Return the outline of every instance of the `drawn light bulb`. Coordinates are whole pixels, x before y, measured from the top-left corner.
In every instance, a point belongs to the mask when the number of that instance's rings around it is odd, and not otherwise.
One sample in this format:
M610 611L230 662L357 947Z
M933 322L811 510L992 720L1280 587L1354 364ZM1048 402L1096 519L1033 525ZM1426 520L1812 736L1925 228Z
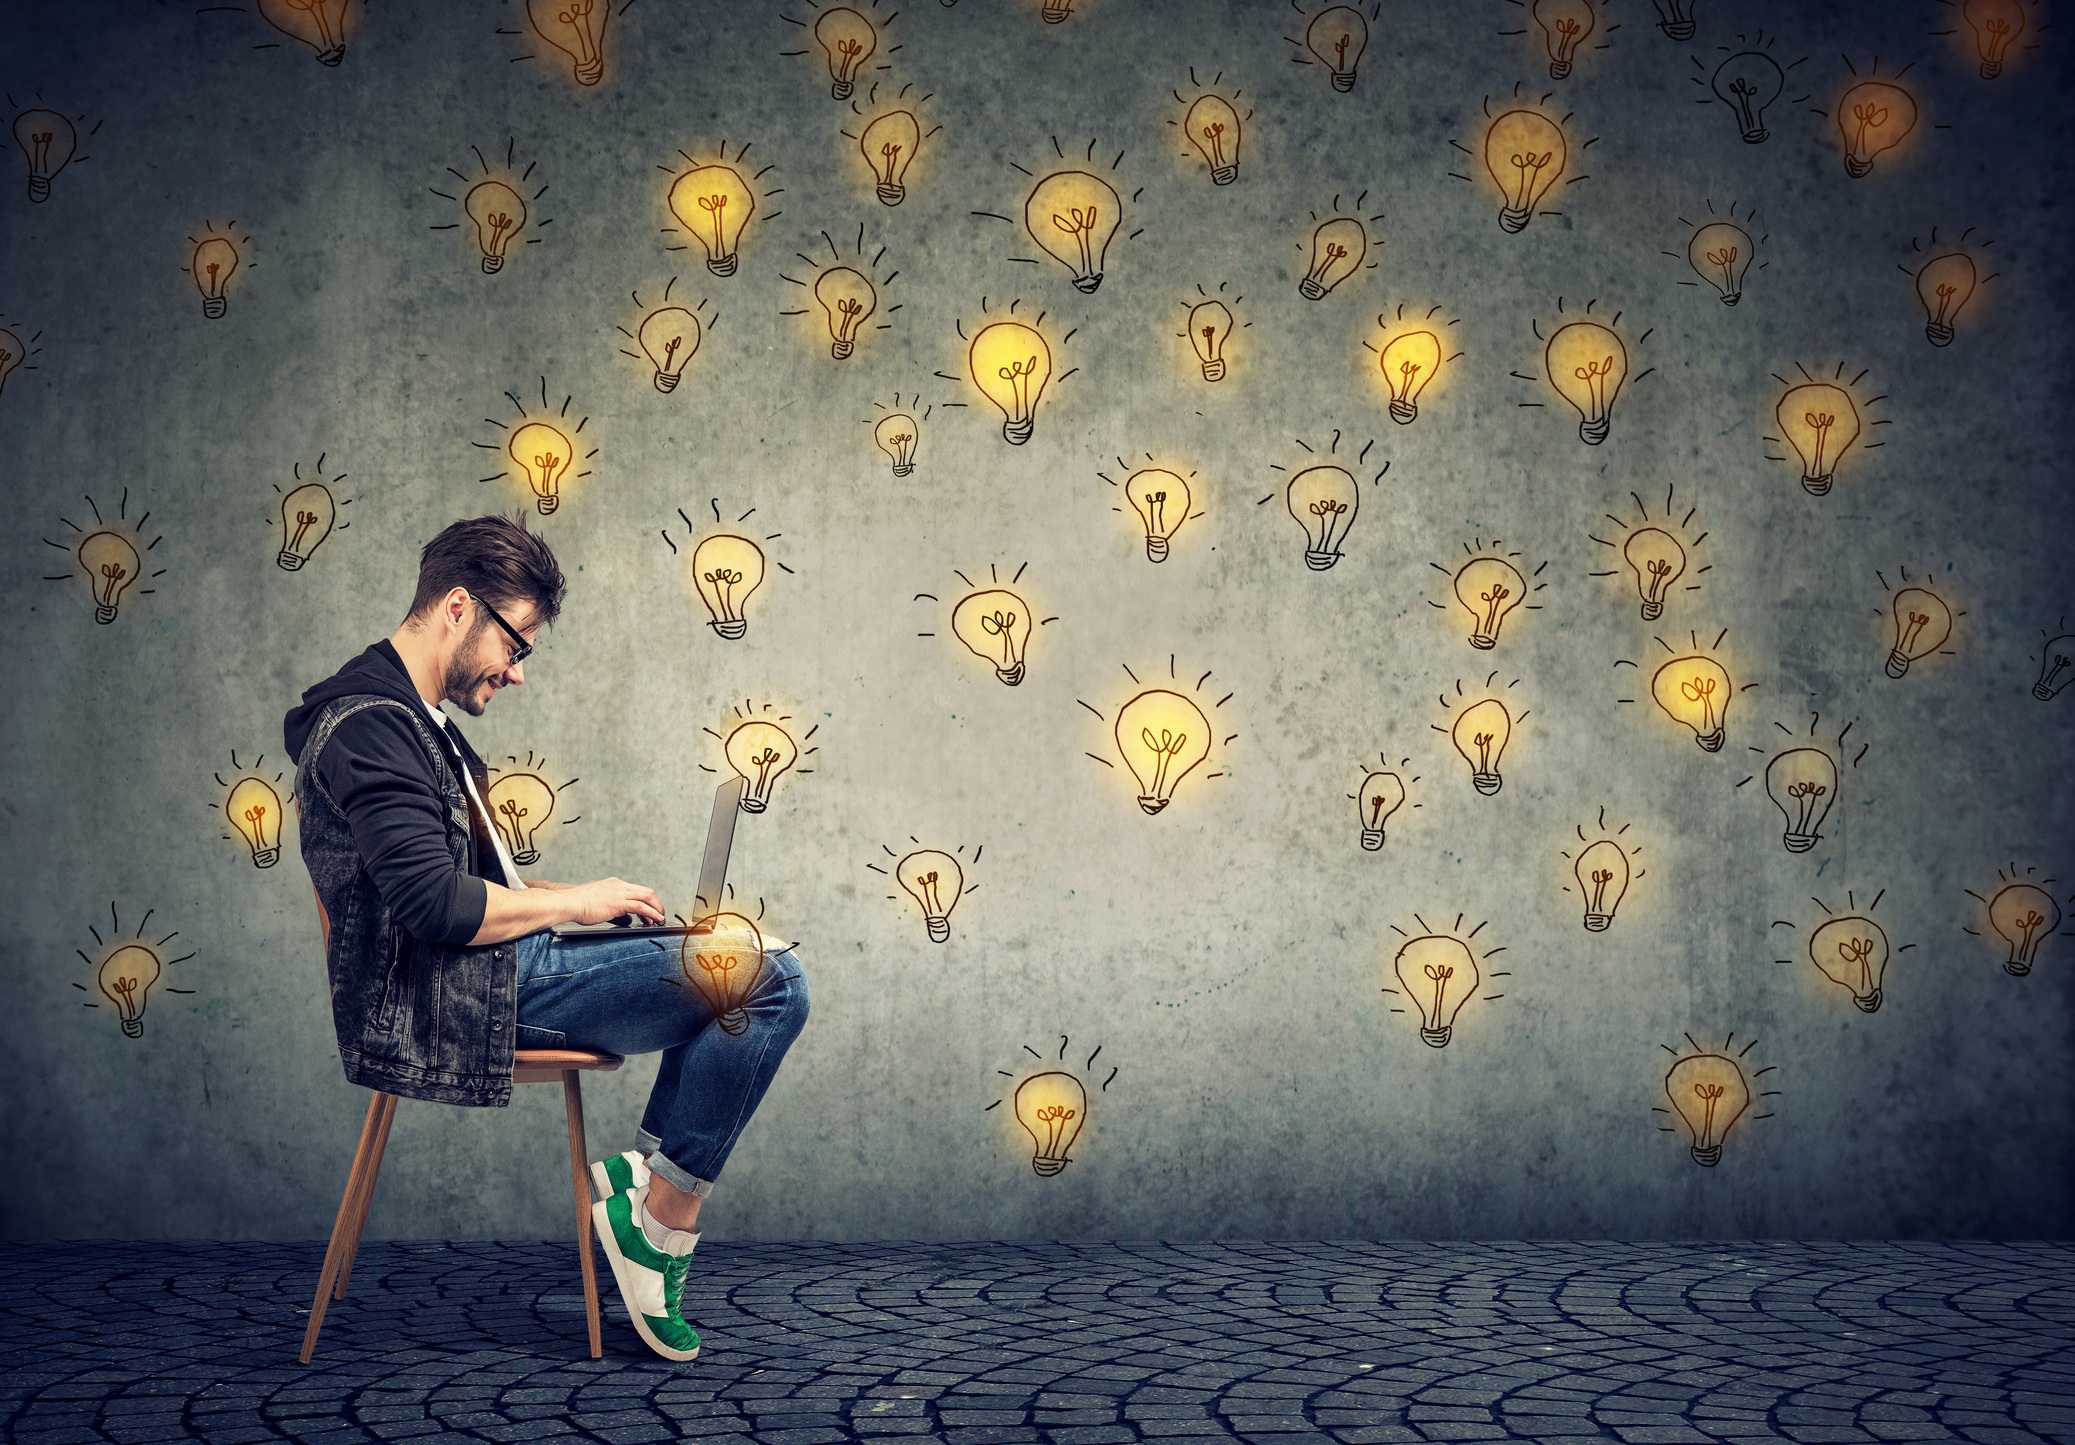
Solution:
M235 784L225 804L225 810L230 823L249 848L254 866L263 869L273 867L280 857L280 832L282 824L282 807L277 793L265 780L255 776L245 776Z
M1604 932L1611 924L1630 880L1630 869L1627 855L1621 847L1611 839L1599 839L1581 852L1574 865L1574 871L1585 905L1583 925L1587 931Z
M1628 373L1628 362L1622 340L1611 330L1592 322L1573 322L1558 329L1551 337L1546 350L1547 373L1552 386L1580 413L1579 437L1589 445L1600 445L1608 434L1613 407Z
M1852 916L1829 919L1810 936L1809 947L1810 958L1828 979L1851 992L1854 1004L1864 1013L1873 1013L1881 1005L1883 972L1889 957L1889 946L1883 931L1868 918Z
M1387 343L1381 354L1381 370L1391 393L1389 412L1393 420L1407 425L1416 419L1418 398L1440 369L1442 358L1439 338L1429 331L1414 331L1400 334Z
M1179 782L1209 757L1210 725L1201 710L1184 695L1162 689L1151 689L1133 698L1120 710L1114 729L1119 751L1139 785L1138 803L1147 815L1157 815L1168 805Z
M101 991L119 1009L122 1031L128 1038L140 1037L149 989L157 982L161 971L160 961L152 950L141 945L127 945L112 952L99 968L98 981Z
M1830 492L1836 461L1857 441L1862 425L1852 397L1838 386L1813 382L1788 389L1778 405L1775 416L1784 437L1803 463L1802 485L1811 495L1822 496Z
M897 865L895 877L923 910L928 938L935 943L947 942L950 932L948 919L963 890L962 870L954 857L935 850L919 850L902 858Z
M710 615L709 624L722 639L738 640L746 634L745 605L765 577L765 558L760 548L750 539L730 534L717 534L703 539L694 551L690 565L695 586Z
M831 355L838 360L848 359L853 353L856 336L861 325L876 310L876 292L869 279L857 271L847 267L833 266L822 271L815 282L814 295L824 310L831 341Z
M1696 1164L1712 1167L1719 1163L1724 1137L1751 1104L1749 1087L1735 1061L1722 1055L1700 1054L1681 1058L1667 1073L1664 1090L1691 1137L1690 1154Z
M1914 99L1904 90L1883 82L1867 81L1850 88L1839 103L1836 113L1846 149L1844 159L1848 175L1861 179L1872 170L1876 157L1895 146L1912 131L1918 117Z
M464 211L475 226L482 270L486 274L497 274L502 268L510 242L524 229L528 214L524 199L511 187L497 180L484 180L472 187L464 198Z
M1101 178L1083 170L1057 171L1039 181L1026 201L1024 217L1027 231L1040 247L1072 273L1074 286L1083 293L1095 293L1102 279L1107 248L1121 221L1121 201L1116 191Z
M1015 1117L1035 1143L1032 1167L1039 1176L1056 1176L1071 1160L1068 1152L1086 1121L1087 1101L1084 1087L1075 1076L1062 1072L1046 1072L1026 1078L1017 1088L1013 1104Z
M1286 504L1291 516L1306 530L1305 562L1313 571L1329 570L1342 556L1340 548L1354 522L1359 503L1359 489L1355 476L1338 466L1322 465L1299 471L1286 488Z
M1024 679L1027 646L1032 625L1029 605L1015 594L998 588L971 593L955 606L952 619L953 632L970 651L992 665L999 682L1015 687Z
M95 601L97 623L108 624L115 620L121 595L137 580L141 567L141 558L129 540L118 533L102 531L84 537L75 552Z
M554 427L542 422L529 422L516 429L508 444L508 453L519 466L535 496L538 512L543 515L553 514L560 504L559 488L573 459L571 440Z
M76 148L76 129L66 117L48 109L29 109L19 114L13 122L12 132L29 165L28 189L30 201L40 203L48 199L51 181L69 162Z
M877 117L867 126L860 137L860 151L875 177L877 196L884 205L897 206L906 198L905 175L919 148L921 136L919 123L913 113L897 109Z
M0 390L4 390L6 380L20 365L27 351L20 339L14 332L0 327Z
M533 29L540 38L565 53L574 64L574 77L582 86L593 86L599 82L603 73L602 41L607 24L612 15L613 0L526 0L527 15Z
M1886 672L1892 678L1901 679L1908 671L1910 664L1938 651L1951 635L1952 617L1948 606L1934 594L1912 586L1896 593L1892 606L1895 625L1894 642L1886 662Z
M283 570L295 571L301 568L332 530L336 519L336 505L328 489L319 483L311 482L294 489L282 501L283 543L277 555L277 563Z
M1524 598L1527 586L1518 571L1504 560L1481 556L1465 564L1454 577L1453 589L1458 602L1471 614L1474 626L1469 640L1474 648L1487 651L1495 646L1504 619Z
M500 775L485 793L485 802L515 864L522 867L531 866L539 861L538 832L552 816L555 800L554 789L537 775L520 772L509 772Z
M1550 59L1549 74L1552 79L1562 80L1570 75L1578 46L1593 33L1597 21L1592 0L1534 0L1531 13L1544 32L1545 46Z
M1391 772L1373 772L1365 778L1357 798L1361 846L1368 851L1379 851L1385 842L1385 822L1406 800L1403 781Z
M2010 955L2002 967L2012 976L2026 976L2037 960L2039 947L2061 926L2061 912L2051 895L2034 885L2021 883L2007 886L1992 900L1989 912L1992 928L2010 944Z
M1916 274L1916 290L1927 317L1926 334L1931 344L1942 347L1950 344L1954 336L1953 322L1976 288L1977 274L1973 260L1966 253L1952 253L1932 259Z
M219 319L226 313L227 303L224 288L239 266L240 258L237 248L227 239L213 236L205 239L196 246L191 262L190 273L202 296L205 318Z
M1623 556L1637 582L1642 620L1655 621L1662 615L1664 598L1673 583L1683 574L1687 561L1685 551L1676 538L1660 529L1646 527L1633 530L1624 544Z
M969 351L970 374L975 384L1004 415L1003 438L1012 445L1023 445L1032 435L1036 407L1052 372L1051 354L1042 336L1032 328L1015 322L996 322L977 332Z
M1782 842L1789 852L1806 853L1821 837L1820 826L1837 797L1838 779L1836 763L1819 749L1801 748L1784 751L1769 762L1765 776L1766 791L1787 820Z
M1689 242L1687 258L1694 272L1717 289L1725 306L1735 306L1741 297L1743 281L1752 259L1755 248L1748 232L1728 222L1715 222L1698 228Z
M1125 495L1144 527L1146 551L1149 560L1156 563L1167 560L1171 538L1190 514L1192 499L1186 480L1176 473L1164 469L1148 468L1133 473L1126 479Z
M716 164L692 168L676 179L668 195L668 206L685 231L701 243L709 272L719 278L733 275L737 267L740 238L755 210L755 196L737 172L730 167Z
M1713 659L1698 655L1671 659L1658 669L1652 680L1652 699L1673 721L1689 728L1703 751L1719 752L1723 746L1727 711L1735 691L1726 670Z
M638 329L637 340L654 369L653 382L658 391L667 394L674 391L680 381L685 365L698 350L702 337L701 329L695 316L685 308L671 306L658 309L646 316Z
M1505 198L1498 219L1507 233L1517 233L1526 227L1537 205L1562 176L1567 166L1567 145L1561 127L1536 111L1514 109L1499 116L1488 129L1484 152L1487 169Z
M1189 339L1199 359L1204 380L1213 383L1222 380L1227 372L1223 349L1235 324L1229 308L1214 300L1201 303L1192 308L1188 320Z
M2075 634L2064 634L2048 641L2044 647L2040 675L2032 689L2033 696L2040 701L2050 701L2075 678Z
M2026 21L2021 0L1966 0L1961 13L1975 35L1980 78L1991 81L2000 75L2008 47L2024 32Z
M1653 4L1660 17L1659 26L1667 38L1678 41L1686 41L1692 39L1696 31L1696 22L1693 14L1694 0L1653 0Z
M1450 731L1451 740L1471 768L1473 785L1479 793L1489 796L1499 792L1503 782L1499 767L1502 754L1510 740L1512 720L1503 703L1496 699L1485 699L1466 709L1458 715Z
M345 24L351 0L258 0L258 8L263 18L275 28L308 45L316 52L315 59L334 68L341 63L345 50Z
M1450 1042L1454 1022L1462 1006L1474 996L1480 981L1476 960L1467 945L1451 936L1431 935L1411 939L1398 951L1393 966L1405 996L1416 1005L1421 1018L1420 1038L1431 1047L1442 1048Z
M876 50L878 37L872 24L863 14L846 7L833 7L822 12L814 25L814 36L824 51L831 80L831 94L834 99L847 100L852 96L857 72Z
M1784 73L1775 60L1760 51L1745 51L1729 56L1712 75L1712 87L1715 95L1730 106L1735 114L1742 139L1749 144L1764 143L1769 134L1764 122L1764 109L1778 99L1784 85Z
M1184 124L1187 137L1203 156L1209 167L1213 183L1220 186L1232 183L1236 178L1240 155L1241 120L1233 106L1219 95L1207 94L1198 98L1189 109Z
M1367 254L1368 242L1365 229L1358 220L1348 217L1336 217L1321 224L1315 231L1312 243L1310 267L1298 286L1301 295L1310 300L1320 300L1362 266Z
M797 747L783 728L760 719L741 723L730 733L724 744L724 755L732 768L747 784L739 804L744 812L761 813L767 810L772 789L779 777L792 768L798 757Z
M880 421L874 428L874 441L891 458L893 475L899 477L910 475L914 469L914 457L919 435L919 429L914 419L904 413L892 413Z
M749 1021L744 1007L766 963L762 937L754 922L739 913L722 911L699 918L680 946L680 969L710 1009L724 1032L732 1036L743 1033Z
M1357 77L1357 67L1369 38L1366 22L1359 11L1347 6L1335 6L1319 11L1307 28L1306 45L1316 59L1330 70L1332 88L1343 93L1351 91Z

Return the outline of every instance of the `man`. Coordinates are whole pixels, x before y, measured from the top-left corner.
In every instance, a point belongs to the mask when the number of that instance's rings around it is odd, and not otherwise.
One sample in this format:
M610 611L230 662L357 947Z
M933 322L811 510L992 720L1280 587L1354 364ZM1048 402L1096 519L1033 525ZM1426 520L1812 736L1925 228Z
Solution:
M306 693L284 721L287 747L296 760L302 853L331 922L327 962L340 1055L349 1082L418 1099L478 1107L508 1104L514 1047L567 1047L624 1053L664 1053L633 1150L591 1168L600 1199L592 1210L632 1324L655 1352L676 1361L696 1357L700 1341L679 1306L701 1204L808 1014L807 982L789 950L765 955L740 1010L721 1028L698 991L659 977L657 945L644 938L555 937L558 922L666 921L655 890L614 877L573 885L520 877L484 806L488 770L439 704L479 717L500 689L521 684L535 634L558 616L566 585L549 547L517 519L488 515L451 525L423 548L416 592L402 627Z

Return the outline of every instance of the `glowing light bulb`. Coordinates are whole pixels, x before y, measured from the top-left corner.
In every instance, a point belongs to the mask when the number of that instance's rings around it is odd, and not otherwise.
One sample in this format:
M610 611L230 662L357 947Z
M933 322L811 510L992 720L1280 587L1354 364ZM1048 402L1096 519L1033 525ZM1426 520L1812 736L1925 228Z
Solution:
M1652 680L1652 698L1673 721L1689 728L1703 751L1720 752L1725 738L1726 713L1734 694L1733 684L1721 665L1708 657L1692 656L1672 659L1658 669Z
M1310 300L1322 299L1363 264L1368 250L1366 231L1359 221L1348 217L1336 217L1321 224L1314 233L1310 268L1297 286L1301 295Z
M1523 600L1526 590L1525 581L1514 567L1499 558L1479 557L1465 564L1454 577L1453 589L1458 602L1471 614L1473 625L1470 641L1474 648L1487 651L1495 646L1504 618Z
M722 639L738 640L746 633L747 623L742 612L748 600L765 576L765 557L752 540L732 534L717 534L703 539L694 551L690 565L695 586L710 615L709 624Z
M1736 1062L1724 1056L1709 1053L1686 1056L1673 1065L1665 1079L1665 1092L1691 1137L1690 1154L1696 1164L1712 1167L1719 1163L1724 1138L1751 1103L1750 1090Z
M1359 503L1359 488L1354 476L1338 466L1320 465L1297 472L1286 489L1286 505L1292 517L1306 532L1305 562L1313 571L1329 570L1342 556L1340 548L1354 522Z
M1116 191L1099 177L1085 171L1071 170L1050 174L1038 182L1027 199L1024 214L1026 229L1041 249L1070 270L1075 287L1084 293L1094 293L1102 280L1107 248L1121 221L1121 201Z
M1139 785L1138 803L1147 815L1157 815L1168 805L1179 782L1209 757L1210 725L1202 712L1185 696L1163 689L1152 689L1135 696L1120 710L1114 729L1119 751Z
M1454 1022L1462 1006L1474 996L1480 981L1476 960L1467 945L1451 936L1429 935L1411 939L1398 951L1393 966L1406 998L1414 1003L1421 1016L1420 1038L1431 1047L1445 1047L1451 1039Z
M1029 605L1013 593L998 588L971 593L955 606L952 619L953 633L972 653L993 665L998 681L1016 687L1024 679L1026 651L1032 625Z
M140 1037L149 988L157 982L161 971L160 961L150 949L140 945L127 945L112 952L99 968L98 977L99 988L119 1010L122 1031L128 1038Z
M2000 75L2006 50L2024 31L2026 22L2023 5L2017 0L1966 0L1962 10L1963 17L1975 34L1980 78L1992 81Z
M923 910L927 934L931 942L944 943L949 937L949 916L959 900L963 887L962 870L954 857L935 850L920 850L901 858L896 869L897 880Z
M877 197L887 206L898 206L906 196L905 175L919 148L921 136L919 123L913 114L904 110L896 110L875 118L860 136L860 151L875 177Z
M1562 176L1567 166L1567 145L1561 127L1536 111L1514 109L1497 117L1488 130L1484 150L1485 166L1505 198L1498 219L1507 233L1518 233L1527 225L1537 205Z
M280 857L279 845L282 816L280 799L274 789L260 777L246 776L237 782L226 801L225 810L230 823L249 847L254 865L262 869L273 867Z
M686 978L710 1008L723 1031L731 1036L743 1033L749 1023L744 1006L759 978L766 960L762 937L754 922L739 913L722 911L699 918L680 946L680 967Z
M1214 94L1205 94L1193 103L1185 119L1185 132L1209 165L1213 183L1220 186L1232 183L1236 178L1240 154L1241 122L1236 110L1228 101Z
M1333 89L1343 93L1351 91L1356 79L1358 64L1368 41L1367 23L1358 11L1348 6L1335 6L1319 11L1307 28L1306 46L1317 59L1329 69Z
M1784 85L1784 74L1777 62L1763 52L1745 51L1729 56L1712 75L1712 88L1716 96L1729 105L1735 113L1741 137L1748 144L1763 143L1770 135L1764 124L1764 109L1778 99Z
M1810 959L1828 979L1851 992L1854 1004L1864 1013L1873 1013L1881 1005L1883 972L1889 957L1889 946L1883 931L1869 919L1854 916L1829 919L1809 937Z
M529 22L541 39L565 53L574 62L574 78L583 86L596 86L603 74L602 40L607 24L612 15L612 0L525 0Z
M1954 336L1953 322L1976 288L1977 274L1973 260L1966 253L1952 253L1932 259L1916 275L1916 290L1927 317L1926 334L1931 344L1942 347L1951 343Z
M1832 487L1835 462L1856 442L1861 430L1860 418L1851 396L1841 388L1820 382L1793 387L1784 394L1775 413L1784 440L1792 447L1803 464L1802 485L1811 495L1825 496Z
M914 469L914 457L920 429L914 419L904 413L891 413L874 427L874 441L891 458L893 475L899 477L910 475Z
M539 422L529 422L517 429L508 443L508 453L519 466L535 496L538 512L543 515L553 514L560 504L559 487L573 459L573 448L569 439L555 427Z
M2041 701L2051 701L2071 680L2075 680L2075 634L2064 634L2048 641L2044 647L2040 676L2031 689L2034 697Z
M857 72L876 50L877 36L875 28L863 14L846 7L833 7L822 12L814 26L814 36L824 50L831 79L831 94L834 99L846 100L851 97Z
M698 240L707 254L708 271L719 278L733 275L737 267L740 238L755 210L755 195L731 167L716 164L692 168L674 181L668 196L668 206L685 231Z
M1429 331L1414 331L1400 334L1387 343L1381 354L1381 370L1391 393L1389 412L1393 420L1407 425L1416 419L1418 398L1440 369L1442 358L1439 338Z
M1071 1160L1068 1152L1086 1121L1087 1100L1084 1088L1075 1076L1061 1072L1046 1072L1026 1078L1016 1089L1013 1106L1017 1120L1031 1137L1035 1146L1032 1167L1039 1176L1056 1176Z
M1836 799L1838 784L1836 763L1825 753L1816 749L1803 748L1784 751L1769 762L1765 776L1766 791L1787 820L1782 842L1789 852L1806 853L1821 837L1820 826Z
M853 353L856 336L861 325L876 310L876 291L867 277L849 267L833 266L822 271L815 282L814 295L824 309L831 340L831 354L837 360L848 359Z
M2002 889L1991 902L1989 913L1992 928L2010 944L2011 953L2002 967L2012 976L2025 976L2037 960L2038 950L2061 924L2061 913L2053 898L2042 889L2030 884L2013 884Z
M21 364L27 350L18 336L9 330L0 327L0 390L4 390L5 381Z
M1583 925L1586 930L1596 932L1605 931L1611 924L1630 880L1630 869L1626 852L1611 839L1601 839L1582 850L1574 866L1574 871L1585 905Z
M84 537L75 552L96 603L95 621L101 624L111 624L116 618L119 601L123 593L137 578L142 567L139 555L129 540L117 533L102 531Z
M331 67L339 66L344 56L346 17L352 0L258 0L258 10L271 26L312 47L317 61Z
M484 180L473 186L464 198L464 210L475 226L484 274L497 274L502 268L509 245L527 223L527 210L524 199L511 187L497 180Z
M1689 242L1687 257L1691 268L1704 280L1717 289L1725 306L1734 306L1740 300L1743 280L1751 262L1755 248L1748 233L1731 223L1715 222L1698 228Z
M13 121L12 132L28 163L29 172L28 189L30 201L40 203L48 199L51 181L69 162L76 148L76 129L65 116L46 109L32 109L21 112Z
M521 772L508 772L500 775L486 792L485 802L515 864L522 867L534 865L540 857L537 841L538 830L551 818L555 801L554 789L538 776Z
M1850 88L1838 105L1836 112L1845 147L1845 165L1849 176L1861 179L1871 171L1877 156L1895 146L1912 131L1917 119L1916 103L1907 92L1884 82L1867 81Z
M1052 374L1050 351L1042 336L1034 329L1015 322L997 322L978 331L969 349L969 368L973 382L1004 415L1003 438L1012 445L1023 445L1032 435L1036 407Z
M653 382L658 391L667 394L674 391L680 380L685 365L698 350L702 337L701 329L695 316L685 308L671 306L658 309L645 317L638 330L637 340L654 369Z
M1608 434L1613 406L1629 371L1625 349L1617 334L1593 322L1574 322L1558 329L1551 337L1546 350L1547 373L1554 389L1580 413L1579 437L1589 445L1600 445Z
M225 238L212 236L205 239L196 246L191 262L190 273L202 296L205 318L219 319L226 313L227 303L224 288L241 263L237 248Z
M1229 309L1215 300L1201 303L1192 308L1188 321L1189 338L1201 364L1202 375L1207 382L1217 382L1224 378L1227 370L1223 350L1235 323Z
M1895 639L1886 663L1886 673L1897 680L1907 674L1910 664L1936 652L1950 636L1952 621L1950 610L1939 597L1923 589L1910 587L1896 593L1892 607L1895 624Z
M1549 72L1551 78L1560 80L1569 77L1578 46L1594 32L1596 17L1591 0L1534 0L1532 15L1544 31L1546 49L1550 59Z
M1637 582L1642 620L1655 621L1662 615L1664 598L1671 585L1683 574L1687 561L1684 549L1674 537L1660 529L1644 527L1633 530L1624 544L1623 556Z
M741 724L730 733L724 744L724 754L731 767L748 784L739 803L743 811L757 813L767 811L772 788L780 777L794 765L798 757L797 747L785 730L769 722L753 720Z
M1683 41L1692 39L1696 31L1696 22L1693 15L1693 0L1653 0L1653 4L1660 17L1659 27L1668 39Z
M1466 709L1458 715L1450 731L1451 741L1471 767L1473 785L1479 793L1489 796L1500 791L1503 781L1499 769L1501 757L1510 740L1512 720L1505 706L1498 699L1485 699Z
M294 489L282 501L283 543L277 555L277 565L288 571L299 570L334 528L337 508L328 489L319 483L311 482Z
M1368 851L1379 851L1385 840L1385 822L1406 800L1403 781L1391 772L1374 772L1365 778L1357 798L1361 846Z
M1185 479L1170 470L1148 468L1132 473L1125 483L1125 495L1144 527L1147 558L1156 563L1164 561L1169 554L1169 541L1190 514L1192 498Z

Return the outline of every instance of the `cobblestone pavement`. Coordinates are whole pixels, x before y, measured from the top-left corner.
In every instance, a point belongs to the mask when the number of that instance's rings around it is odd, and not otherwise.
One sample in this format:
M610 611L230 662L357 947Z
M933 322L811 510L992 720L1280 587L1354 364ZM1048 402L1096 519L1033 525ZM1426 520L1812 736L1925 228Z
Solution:
M1097 1445L1200 1435L1280 1442L1323 1436L1353 1445L1523 1439L1578 1445L1582 1436L1645 1445L1780 1440L1829 1445L1957 1439L1988 1445L2075 1444L2075 1246L2060 1244L710 1244L700 1251L685 1305L706 1338L700 1359L676 1366L648 1354L612 1302L603 1360L588 1359L577 1272L567 1244L366 1244L346 1300L332 1305L313 1365L295 1362L322 1245L0 1244L0 1434L24 1445L95 1441L645 1441L729 1435L779 1445L927 1435L958 1445Z

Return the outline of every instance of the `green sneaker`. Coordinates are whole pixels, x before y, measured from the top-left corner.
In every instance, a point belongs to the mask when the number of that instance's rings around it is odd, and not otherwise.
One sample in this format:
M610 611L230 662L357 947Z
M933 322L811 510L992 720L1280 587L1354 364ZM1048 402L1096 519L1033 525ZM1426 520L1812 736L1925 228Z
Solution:
M588 1167L594 1190L601 1201L616 1194L622 1194L647 1183L650 1172L644 1158L638 1151L630 1150L593 1163Z
M645 1185L613 1195L593 1205L594 1229L606 1252L628 1317L641 1337L655 1353L669 1360L690 1361L699 1353L700 1337L680 1313L681 1292L697 1235L673 1231L673 1238L691 1240L682 1254L669 1254L651 1245L639 1222L647 1190Z

